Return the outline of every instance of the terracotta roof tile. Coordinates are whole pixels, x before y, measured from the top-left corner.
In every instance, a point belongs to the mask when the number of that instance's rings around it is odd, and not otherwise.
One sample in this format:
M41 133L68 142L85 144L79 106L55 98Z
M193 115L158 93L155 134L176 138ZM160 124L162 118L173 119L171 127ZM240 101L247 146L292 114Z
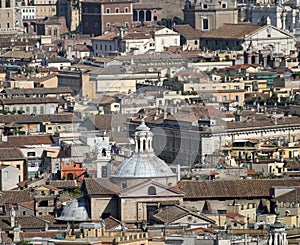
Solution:
M0 115L0 123L21 123L19 124L26 123L39 123L44 122L61 123L65 122L63 123L81 122L81 120L72 113L65 113L61 114L56 114L40 115L36 115L34 116L25 114L19 115L20 114L8 115Z
M205 220L211 223L216 223L213 220L203 215L199 214L198 214L180 206L176 205L172 206L168 206L168 207L161 210L157 213L153 215L154 218L164 223L170 223L175 221L188 215L192 215L204 220Z
M58 99L55 97L37 97L33 98L23 97L14 97L10 98L0 99L0 103L4 105L24 104L35 104L54 103L58 103Z
M51 145L54 143L50 135L25 135L21 136L8 136L7 138L7 142L0 142L0 147L19 147L27 145L43 145L41 144L47 145Z
M4 161L5 160L21 160L26 159L25 157L20 150L21 149L15 148L0 148L0 160Z
M32 94L41 95L49 95L64 94L69 93L70 95L73 91L71 88L67 87L60 87L56 88L23 88L25 89L17 88L8 88L2 91L1 93L6 94L9 96L22 95L34 95ZM43 80L48 79L54 77L56 77L56 74L51 74L48 76L44 76L40 78L32 78L36 83L36 80L40 80L39 81L42 79Z
M121 225L122 222L111 216L108 217L104 219L105 225L105 229L107 230L111 230L115 228L120 225Z
M263 179L261 180L232 180L224 181L226 180L204 181L179 181L178 186L181 191L185 193L185 198L191 199L222 198L245 198L249 197L258 198L270 198L270 188L273 186L300 186L300 179Z
M74 188L79 187L77 181L75 180L50 180L49 183L49 185L53 186L53 187L61 189L66 188Z
M222 26L214 30L206 32L204 32L202 37L205 38L213 38L232 39L241 39L245 38L245 35L249 35L259 30L260 29L265 28L263 27L258 25L254 25L247 23L240 23L238 24L225 24Z
M195 29L189 25L176 25L172 28L181 35L188 39L192 39L196 38L200 39L200 38L203 34L203 32Z
M91 195L96 194L105 194L112 195L116 194L120 191L120 187L111 182L110 180L106 179L98 179L100 178L94 179L86 178L84 182L84 185L87 192L87 194Z
M5 204L16 204L33 201L34 199L34 193L29 189L27 189L25 190L17 191L19 190L6 191L2 191L0 197L0 203Z
M297 187L297 188L275 198L276 201L281 202L291 202L300 203L300 188Z
M238 218L236 217L242 218L246 217L245 216L238 213L228 212L227 214L226 212L226 217L233 219Z

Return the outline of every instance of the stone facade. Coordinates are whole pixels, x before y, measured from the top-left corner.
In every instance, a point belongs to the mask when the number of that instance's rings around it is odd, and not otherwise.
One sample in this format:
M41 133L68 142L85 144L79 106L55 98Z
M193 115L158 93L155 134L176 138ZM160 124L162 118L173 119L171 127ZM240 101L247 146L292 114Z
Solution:
M185 23L189 24L194 28L199 30L206 31L213 30L220 27L225 23L231 23L236 24L238 21L238 12L236 0L217 1L215 0L209 3L205 1L201 0L192 2L188 0L185 2L184 11L183 9Z

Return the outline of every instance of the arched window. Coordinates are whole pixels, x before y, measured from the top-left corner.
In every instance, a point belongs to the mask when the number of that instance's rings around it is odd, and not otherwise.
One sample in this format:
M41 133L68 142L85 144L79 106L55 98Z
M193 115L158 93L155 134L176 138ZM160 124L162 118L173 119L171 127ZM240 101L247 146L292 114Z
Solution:
M143 140L143 151L147 150L146 149L146 140Z
M156 195L156 188L154 186L150 186L148 189L148 195Z
M72 173L68 173L67 176L67 180L73 180L73 174Z
M133 21L138 21L138 15L136 10L134 10L133 13Z
M35 106L33 106L33 114L35 114L36 116L37 112L37 107Z
M40 106L40 114L42 114L43 116L44 112L44 106Z
M104 156L106 156L106 150L104 149L102 149L102 156L106 157Z
M139 14L139 21L144 21L144 16L145 18L144 14L144 11L140 11Z
M140 143L141 143L139 138L137 141L138 147L139 152L141 148Z
M147 10L146 13L146 21L151 21L152 17L152 14L150 10Z

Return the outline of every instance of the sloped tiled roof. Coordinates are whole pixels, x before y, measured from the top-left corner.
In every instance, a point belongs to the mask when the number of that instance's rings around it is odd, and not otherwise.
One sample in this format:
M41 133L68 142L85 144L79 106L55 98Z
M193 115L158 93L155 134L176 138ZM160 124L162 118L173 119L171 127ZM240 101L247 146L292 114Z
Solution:
M21 95L29 95L36 94L40 95L55 94L60 94L71 93L74 91L69 87L59 87L57 88L8 88L3 91L3 93L10 95L8 96ZM39 79L48 79L56 76L55 74L51 74L48 76L44 76L40 78L36 78ZM35 80L35 78L32 78L32 80Z
M177 25L173 26L173 29L181 35L188 39L193 38L200 38L202 36L203 32L195 29L189 25L187 24L185 25Z
M44 144L47 145L51 145L54 143L50 135L25 135L21 136L8 136L7 138L7 142L0 142L0 147L20 147L26 145L40 145Z
M247 197L256 198L270 198L270 188L273 186L300 186L300 179L262 179L258 180L234 180L198 181L180 181L177 183L178 187L181 191L185 193L185 198L198 199L213 198L211 199L224 198L249 198Z
M58 99L55 97L38 97L34 98L22 97L12 97L10 98L0 99L0 103L4 105L24 104L35 104L54 103L58 103Z
M29 229L44 229L47 222L44 221L37 217L33 216L19 216L17 217L16 218L16 222L22 227L20 228L26 230ZM12 229L11 225L10 224L10 220L11 220L10 216L0 216L0 228L3 230L8 230Z
M21 160L26 159L20 150L21 149L16 148L0 148L0 160L4 161L5 160Z
M111 230L115 228L120 225L121 225L122 222L111 216L108 217L104 219L105 225L105 229L107 230Z
M202 37L207 38L212 38L231 39L241 39L245 38L246 35L249 35L256 32L264 27L258 25L254 25L246 23L234 24L227 24L227 23L222 26L214 30L206 32L203 33Z
M72 188L79 187L77 181L75 180L51 180L49 181L49 185L50 185L57 188L61 189L66 188Z
M20 114L8 115L0 115L0 123L39 123L43 122L62 123L81 122L81 120L73 114L71 113L65 113L61 114L56 114L40 115L36 115L34 116L25 114L19 115Z
M84 182L85 187L87 194L92 195L105 194L112 195L116 194L120 191L120 187L111 182L109 179L99 179L101 178L94 179L86 178Z
M292 117L288 117L278 118L275 125L272 119L267 117L263 118L262 117L258 120L239 121L233 122L226 122L226 126L227 130L234 130L244 128L252 128L252 130L256 130L258 127L259 129L271 127L272 128L285 126L300 125L300 122L299 117L295 116L290 116Z
M161 210L156 214L153 215L154 218L164 223L170 223L175 221L188 215L192 215L199 218L211 223L215 223L215 221L203 215L199 214L198 214L180 206L176 205L172 206L170 206L166 208Z
M276 201L281 202L291 202L300 203L300 188L295 188L297 189L291 190L291 191L281 195L275 198Z
M1 55L0 57L4 58L8 58L25 59L31 59L33 55L34 54L30 51L26 51L14 50L13 51L9 51Z
M245 217L245 216L238 213L228 212L227 214L226 212L226 217L233 219L238 218L236 217L241 218Z
M97 36L91 39L91 40L100 41L100 40L103 41L111 41L118 37L117 33L115 32L109 32L109 33L101 35L102 36Z
M0 203L3 204L17 204L27 202L34 200L34 193L29 189L25 189L27 190L22 190L2 191L0 197Z

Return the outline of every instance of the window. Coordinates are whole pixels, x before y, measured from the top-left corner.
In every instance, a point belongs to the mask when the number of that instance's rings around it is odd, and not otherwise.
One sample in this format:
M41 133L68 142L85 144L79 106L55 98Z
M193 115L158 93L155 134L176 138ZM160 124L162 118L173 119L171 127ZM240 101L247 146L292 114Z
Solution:
M125 22L125 27L129 27L129 23L127 22Z
M10 0L6 0L5 2L5 6L6 8L10 8L11 7Z
M209 23L208 19L204 18L203 20L202 27L203 30L208 30L209 28Z
M51 30L48 30L48 35L52 36L50 35L52 34Z
M119 8L115 8L115 13L119 13Z
M208 7L208 5L207 4L203 4L202 7L203 9L207 9Z
M223 3L222 6L223 9L226 9L227 7L226 3Z
M57 32L58 34L57 30L54 30L54 36L57 37Z
M7 13L7 18L11 17L10 16L10 13L8 11Z
M124 10L125 14L126 13L130 12L128 10L128 8L127 6Z
M30 107L28 106L26 106L26 114L29 114L30 112Z
M110 27L110 23L108 23L106 25L108 29Z
M195 40L194 43L194 45L198 45L198 40Z
M33 114L35 114L36 116L37 112L37 107L35 106L33 106Z
M161 39L161 45L164 45L164 39Z
M154 186L150 186L148 189L148 195L156 195L156 188Z
M40 106L40 114L43 115L44 113L44 106Z
M27 152L27 157L35 157L35 152Z
M106 13L110 13L110 8L106 8Z

